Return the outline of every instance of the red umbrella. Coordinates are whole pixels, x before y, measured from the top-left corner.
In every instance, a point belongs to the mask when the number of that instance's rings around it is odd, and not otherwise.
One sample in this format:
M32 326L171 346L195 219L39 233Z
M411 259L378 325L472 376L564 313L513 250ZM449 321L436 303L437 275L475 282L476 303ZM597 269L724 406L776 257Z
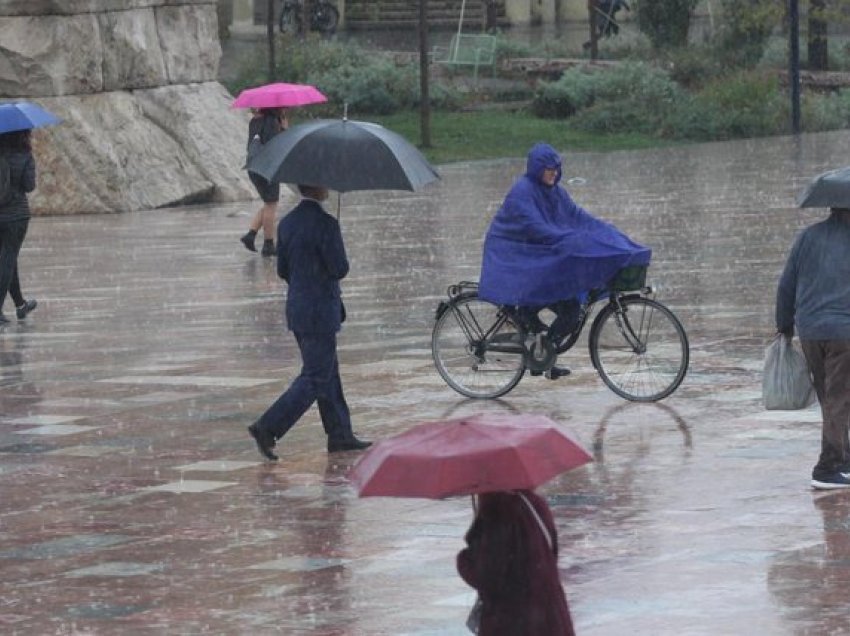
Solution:
M294 107L326 102L327 98L317 89L311 85L284 83L273 83L264 86L243 90L231 105L235 108L261 108Z
M419 424L404 433L378 442L353 467L349 477L361 496L382 496L440 498L486 492L535 488L559 474L592 461L591 455L565 430L548 417L528 414L516 415L481 414L471 417Z

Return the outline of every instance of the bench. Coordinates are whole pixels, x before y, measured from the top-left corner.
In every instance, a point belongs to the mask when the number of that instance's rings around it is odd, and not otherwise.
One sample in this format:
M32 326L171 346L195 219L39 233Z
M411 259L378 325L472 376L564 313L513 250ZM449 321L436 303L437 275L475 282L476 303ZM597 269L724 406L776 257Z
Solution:
M474 76L477 81L479 66L490 66L495 77L496 63L496 48L497 40L495 36L484 34L469 34L461 33L453 35L448 50L444 47L434 47L432 60L438 64L448 66L472 66L474 70Z

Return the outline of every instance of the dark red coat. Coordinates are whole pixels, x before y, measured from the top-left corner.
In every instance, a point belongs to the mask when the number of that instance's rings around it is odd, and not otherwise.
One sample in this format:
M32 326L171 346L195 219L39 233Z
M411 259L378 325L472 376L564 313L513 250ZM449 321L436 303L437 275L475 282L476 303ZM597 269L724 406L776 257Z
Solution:
M480 636L575 636L567 602L560 580L557 565L557 534L551 512L543 499L531 491L486 493L479 496L478 512L466 536L467 547L457 555L457 568L464 581L477 590L483 605L479 632ZM551 538L551 547L538 521L522 496L532 505Z

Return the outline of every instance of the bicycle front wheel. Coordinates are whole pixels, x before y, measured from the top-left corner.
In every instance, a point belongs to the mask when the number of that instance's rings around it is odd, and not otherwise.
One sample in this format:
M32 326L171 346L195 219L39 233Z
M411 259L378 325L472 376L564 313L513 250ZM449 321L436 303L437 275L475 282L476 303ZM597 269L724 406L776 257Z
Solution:
M594 366L605 384L618 395L630 401L651 402L661 400L674 392L684 379L689 363L689 346L686 334L680 322L670 310L657 301L641 297L633 297L620 300L621 312L614 303L605 306L592 325L589 341L590 356Z
M496 398L509 392L520 380L525 370L522 337L515 323L506 317L498 306L472 296L453 301L437 319L432 336L432 356L438 372L448 385L460 394L472 398Z

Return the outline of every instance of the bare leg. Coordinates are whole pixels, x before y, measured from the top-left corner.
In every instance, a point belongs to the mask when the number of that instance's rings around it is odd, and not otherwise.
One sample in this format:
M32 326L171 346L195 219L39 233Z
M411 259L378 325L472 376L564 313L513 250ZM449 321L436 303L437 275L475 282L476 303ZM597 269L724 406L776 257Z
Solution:
M277 202L272 202L270 203L265 203L258 212L255 218L257 222L257 230L262 225L265 240L272 240L274 239ZM254 229L253 223L251 228Z

